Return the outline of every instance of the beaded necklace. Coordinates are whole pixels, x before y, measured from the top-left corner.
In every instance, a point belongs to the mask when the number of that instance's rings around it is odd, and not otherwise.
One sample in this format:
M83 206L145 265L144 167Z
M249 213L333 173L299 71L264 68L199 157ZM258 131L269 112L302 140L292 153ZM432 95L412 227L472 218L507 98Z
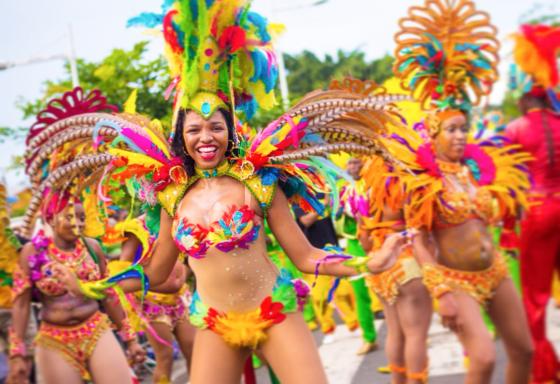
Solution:
M213 178L222 176L227 174L231 167L231 163L227 160L223 160L216 168L206 169L201 169L195 166L195 172L199 177L208 179L209 178Z
M54 261L69 267L75 269L82 264L88 254L84 250L84 246L81 241L77 242L75 247L72 251L68 252L63 251L57 248L53 241L50 241L48 245L48 253Z

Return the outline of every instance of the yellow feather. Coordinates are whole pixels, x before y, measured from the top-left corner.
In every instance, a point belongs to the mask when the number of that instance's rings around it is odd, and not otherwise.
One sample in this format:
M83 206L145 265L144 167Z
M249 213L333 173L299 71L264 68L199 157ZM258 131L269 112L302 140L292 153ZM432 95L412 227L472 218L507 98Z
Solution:
M129 151L116 148L109 148L108 151L111 155L123 157L127 159L129 165L135 164L136 165L142 165L148 167L160 167L162 163L148 156L142 154L136 153Z
M123 105L125 113L134 114L136 113L136 105L137 99L138 89L134 89L131 93L128 98Z

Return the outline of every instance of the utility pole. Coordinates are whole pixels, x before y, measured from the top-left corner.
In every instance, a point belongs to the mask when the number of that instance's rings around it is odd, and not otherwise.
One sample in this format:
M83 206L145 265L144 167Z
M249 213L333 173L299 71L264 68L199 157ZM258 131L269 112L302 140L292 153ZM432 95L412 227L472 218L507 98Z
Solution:
M70 65L71 74L72 82L74 88L79 86L79 81L77 69L75 50L74 40L72 26L69 22L68 26L69 48L68 58Z
M284 111L288 110L290 105L289 96L289 88L287 80L287 74L284 61L283 54L284 53L279 42L275 48L276 49L279 71L279 82L280 90ZM328 2L328 0L316 0L306 4L295 5L291 5L291 6L273 9L273 15L278 14L276 13L286 12L308 8L322 5Z
M57 60L68 60L70 65L71 76L73 87L79 86L79 81L77 69L74 40L71 24L68 24L68 36L69 42L67 54L55 54L47 56L39 56L17 61L8 61L0 62L0 71L9 69L15 67Z

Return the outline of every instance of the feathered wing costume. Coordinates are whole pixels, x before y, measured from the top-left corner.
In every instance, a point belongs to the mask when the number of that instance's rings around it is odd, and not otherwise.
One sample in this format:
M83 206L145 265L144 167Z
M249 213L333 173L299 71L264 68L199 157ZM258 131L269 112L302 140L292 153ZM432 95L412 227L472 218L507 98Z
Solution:
M240 118L249 119L254 106L265 107L273 102L273 89L276 78L276 62L270 44L272 31L265 19L249 10L249 1L165 1L163 14L143 14L131 23L142 22L163 31L172 72L175 76L169 92L175 90L174 105L175 116L180 109L191 109L203 116L208 116L220 107L237 111ZM290 199L308 209L322 209L315 194L324 188L325 179L319 176L320 170L330 166L322 157L330 153L345 152L360 154L377 154L389 162L394 160L381 143L379 137L388 122L399 123L398 115L392 103L405 97L398 95L366 96L346 90L329 90L311 92L286 113L250 138L237 140L238 156L229 159L232 165L228 175L241 181L257 198L265 212L272 201L275 188L278 184ZM73 162L52 170L40 185L40 190L61 182L67 174L89 169L98 176L97 190L102 191L107 180L134 180L135 196L152 205L159 205L172 215L183 194L200 176L188 176L181 160L173 154L158 122L132 115L91 112L68 117L44 128L44 133L32 143L36 150L29 153L30 169L39 169L38 158L45 158L54 151L65 153L83 140L93 140L94 145L91 154L78 156ZM116 275L95 284L84 284L85 293L93 297L100 297L104 289L123 279L143 276L141 269L146 253L135 264ZM36 200L25 218L29 226L36 211ZM43 150L37 147L52 149L39 156Z
M469 0L426 0L424 5L411 7L407 16L399 21L400 31L394 36L397 43L394 70L404 89L409 89L422 106L430 111L422 123L416 125L413 131L391 133L389 145L393 154L413 170L414 176L404 173L401 178L410 194L407 211L408 225L431 227L438 211L452 221L454 212L460 217L459 211L471 209L467 196L447 193L443 175L450 169L441 170L442 162L436 160L432 140L440 131L442 121L457 114L469 114L472 107L478 105L484 96L489 94L498 76L497 71L499 43L496 38L497 30L491 23L487 13L477 10L473 2ZM481 133L477 132L476 138L469 138L462 163L468 168L468 177L478 188L477 199L497 198L497 208L485 213L486 218L493 220L507 213L515 213L516 204L527 205L525 194L529 184L524 163L529 159L528 154L515 152L516 147L505 145L504 140L498 137L483 139Z
M12 275L19 258L18 251L21 246L18 240L10 226L10 220L8 212L6 186L0 183L0 308L7 308L11 307L11 287L13 283Z
M409 90L428 112L423 121L414 124L414 129L391 132L385 143L392 155L404 163L413 173L389 172L390 177L396 176L405 193L404 213L407 227L431 229L456 226L473 218L492 224L517 213L519 207L528 207L527 192L530 185L526 164L530 157L498 136L487 136L480 130L468 139L463 158L457 164L436 159L435 140L442 130L442 123L448 119L460 116L468 118L473 107L479 104L490 92L497 77L498 51L499 45L496 38L496 31L487 14L476 9L473 0L426 0L423 6L411 7L407 16L399 21L401 31L396 34L396 60L394 71L404 88ZM483 306L494 293L495 286L507 273L503 262L498 258L486 275L462 275L461 271L446 269L438 264L423 264L423 281L434 298L447 292L458 289L464 290Z
M503 137L495 136L490 139L477 140L471 137L466 148L463 162L468 172L468 180L477 186L476 202L469 202L468 195L452 194L446 193L445 172L449 172L445 165L437 160L431 142L426 142L419 132L408 132L407 138L393 132L388 142L392 152L402 160L414 173L399 173L399 179L404 183L408 195L406 208L407 224L412 227L424 227L431 229L438 215L444 216L447 223L452 224L461 222L469 210L473 209L472 203L478 208L487 207L478 211L490 223L494 223L509 215L515 215L519 206L528 207L527 191L530 186L525 163L532 158L527 153L517 151L517 146L505 145ZM496 200L496 205L488 205L488 200Z

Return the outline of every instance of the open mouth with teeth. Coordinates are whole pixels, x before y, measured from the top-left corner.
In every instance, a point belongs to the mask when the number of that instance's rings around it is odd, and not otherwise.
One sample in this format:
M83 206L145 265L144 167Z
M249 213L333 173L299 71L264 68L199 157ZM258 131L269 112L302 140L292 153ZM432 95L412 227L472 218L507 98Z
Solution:
M218 149L218 147L214 145L205 145L197 148L197 152L201 158L205 161L211 161L216 157Z

